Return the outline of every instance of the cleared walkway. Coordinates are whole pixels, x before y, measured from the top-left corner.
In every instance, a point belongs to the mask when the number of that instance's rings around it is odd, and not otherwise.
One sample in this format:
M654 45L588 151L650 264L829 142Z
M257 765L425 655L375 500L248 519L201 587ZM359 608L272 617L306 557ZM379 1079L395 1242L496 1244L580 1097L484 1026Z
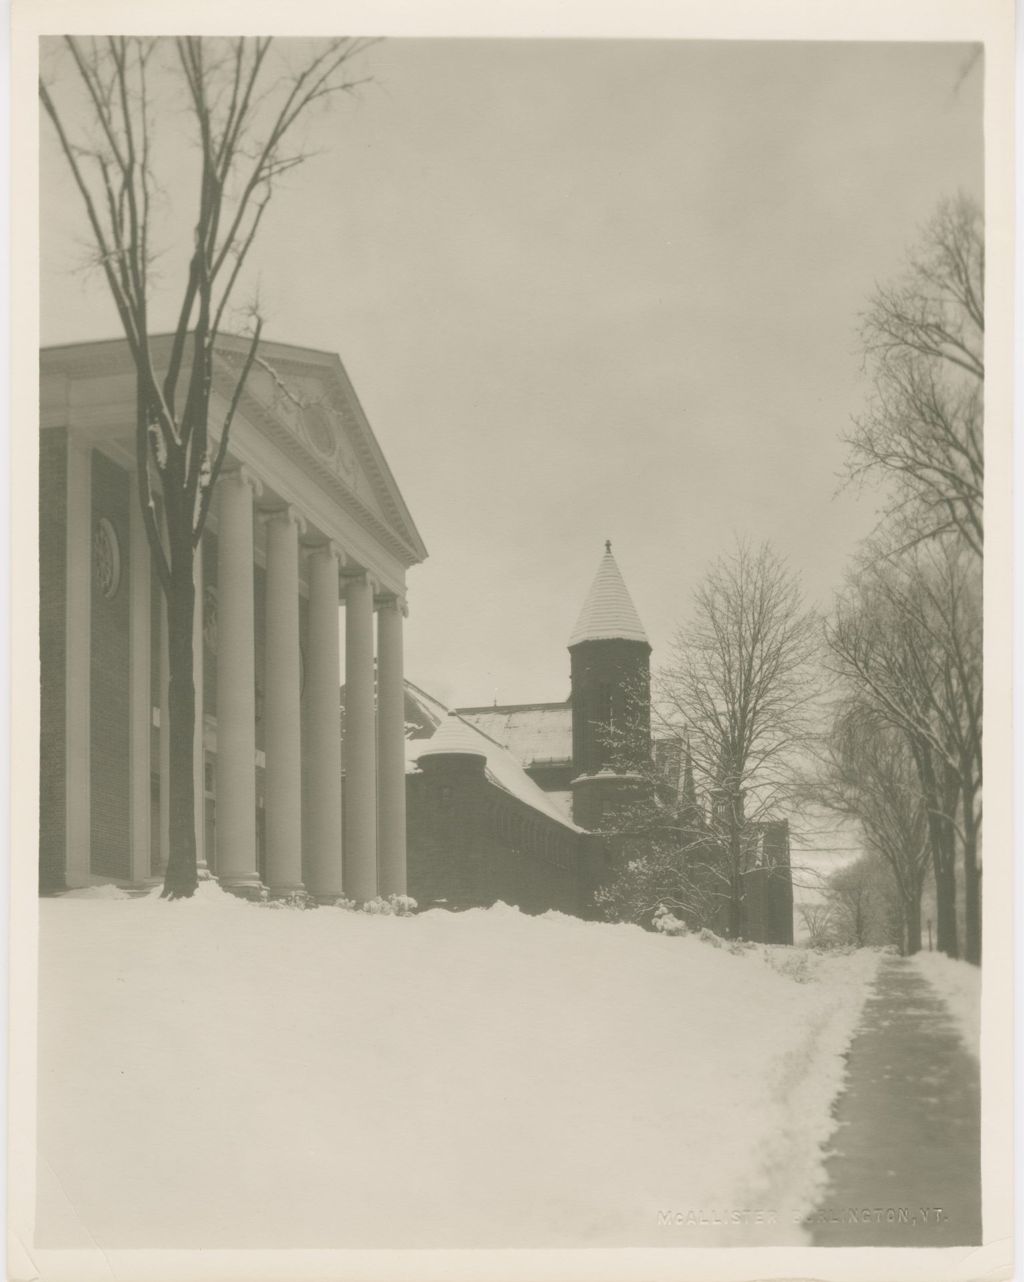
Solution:
M980 1092L978 1063L964 1048L943 1002L908 960L885 958L850 1049L848 1084L835 1105L839 1125L826 1166L830 1182L818 1210L805 1223L815 1246L943 1247L981 1244L980 1135Z

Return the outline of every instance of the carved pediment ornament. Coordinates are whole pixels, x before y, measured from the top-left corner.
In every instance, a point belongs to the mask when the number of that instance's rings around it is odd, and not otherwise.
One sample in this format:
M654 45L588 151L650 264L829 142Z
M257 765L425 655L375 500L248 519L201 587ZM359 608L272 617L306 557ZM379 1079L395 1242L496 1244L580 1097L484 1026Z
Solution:
M303 373L291 367L280 374L269 362L258 361L248 377L243 400L262 415L264 423L281 442L288 441L298 450L309 470L340 488L342 500L363 523L405 560L410 546L402 520L369 447L361 440L361 428L355 410L344 402L344 394L323 384L324 370L318 365L301 366ZM229 383L242 371L243 354L218 350L219 364ZM328 456L315 446L314 433L324 445L328 430L334 438L333 453ZM300 384L304 381L316 384L317 395L310 395ZM383 505L381 513L374 510L373 502ZM306 419L316 424L311 433ZM230 395L227 383L223 390Z

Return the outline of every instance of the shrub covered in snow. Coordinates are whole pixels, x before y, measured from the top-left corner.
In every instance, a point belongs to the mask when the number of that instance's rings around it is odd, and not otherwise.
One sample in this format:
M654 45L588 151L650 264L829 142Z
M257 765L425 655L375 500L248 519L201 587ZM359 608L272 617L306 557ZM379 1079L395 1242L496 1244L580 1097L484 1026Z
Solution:
M392 894L385 898L378 896L362 903L362 911L375 915L411 916L416 911L417 901L406 895Z
M818 977L815 968L811 963L811 954L806 950L774 948L765 948L763 954L765 961L777 973L798 983L815 982Z
M282 909L287 908L305 910L317 907L316 900L305 891L295 891L282 896L273 896L265 895L258 901L261 907L273 909Z
M672 936L680 936L688 933L685 922L677 918L665 904L659 904L651 920L655 930L661 933Z

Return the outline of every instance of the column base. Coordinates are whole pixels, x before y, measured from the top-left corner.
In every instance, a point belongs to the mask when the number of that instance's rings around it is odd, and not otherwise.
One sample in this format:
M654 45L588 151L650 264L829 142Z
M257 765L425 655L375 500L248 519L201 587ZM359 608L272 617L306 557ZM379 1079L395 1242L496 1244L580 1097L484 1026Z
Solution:
M266 887L257 879L247 878L243 875L232 877L229 873L217 878L221 889L238 897L254 902L262 902L267 896Z
M267 887L268 897L273 900L286 899L294 896L298 896L312 900L313 896L307 894L306 888L301 884L281 886L271 886Z

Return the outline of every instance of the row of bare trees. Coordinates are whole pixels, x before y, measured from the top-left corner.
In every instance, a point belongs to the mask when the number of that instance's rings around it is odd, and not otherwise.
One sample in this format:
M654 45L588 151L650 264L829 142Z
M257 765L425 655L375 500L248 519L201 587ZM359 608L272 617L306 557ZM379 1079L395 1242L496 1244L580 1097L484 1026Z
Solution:
M885 503L883 521L863 548L825 628L827 663L837 683L833 722L816 777L818 796L835 811L858 822L868 851L888 864L904 920L903 944L910 953L921 947L921 900L930 873L936 901L937 947L949 955L981 963L983 390L984 374L984 245L982 212L965 196L942 204L898 283L875 292L861 332L875 396L850 438L850 477L879 482Z
M759 829L765 819L820 804L859 827L865 857L822 906L848 918L844 934L864 943L864 896L887 897L886 920L899 922L899 941L908 953L920 949L922 899L934 889L939 950L979 963L981 958L983 389L984 371L984 243L981 211L963 196L941 205L900 280L875 292L863 324L862 340L874 396L850 436L849 479L876 486L884 504L881 525L861 550L830 616L822 622L804 607L796 580L770 548L741 547L712 565L697 592L689 626L681 629L653 690L652 725L658 738L676 742L686 761L683 795L667 794L653 768L646 803L619 817L619 832L634 835L600 901L608 915L645 921L662 902L690 922L722 922L733 937L743 934L745 885L756 866ZM697 785L710 803L705 813L696 807Z

